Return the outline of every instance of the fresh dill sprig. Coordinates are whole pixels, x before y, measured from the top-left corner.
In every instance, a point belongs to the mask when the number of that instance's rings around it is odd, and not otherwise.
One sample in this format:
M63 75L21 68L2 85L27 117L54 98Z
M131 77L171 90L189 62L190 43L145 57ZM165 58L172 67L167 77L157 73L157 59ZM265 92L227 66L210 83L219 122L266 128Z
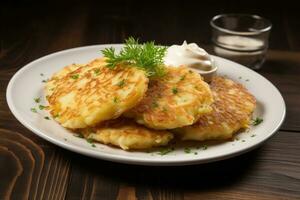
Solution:
M107 67L113 69L119 64L125 64L128 66L135 66L142 69L146 71L148 77L159 77L165 75L165 69L163 61L167 48L162 46L156 46L153 41L140 44L138 40L134 39L133 37L129 37L125 42L125 45L118 54L113 47L107 48L101 51L107 59Z

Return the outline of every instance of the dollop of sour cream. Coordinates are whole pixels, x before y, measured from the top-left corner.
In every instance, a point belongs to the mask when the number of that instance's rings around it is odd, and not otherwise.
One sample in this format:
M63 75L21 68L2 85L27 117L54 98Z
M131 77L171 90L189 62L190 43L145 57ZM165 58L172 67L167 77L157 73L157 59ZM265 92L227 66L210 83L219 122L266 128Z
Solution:
M173 45L168 48L166 54L164 58L164 64L168 66L177 67L181 66L183 65L188 67L194 69L206 78L206 76L207 76L211 77L211 73L215 73L216 69L216 67L213 60L210 56L204 49L200 48L197 44L193 43L188 44L185 40L182 45Z

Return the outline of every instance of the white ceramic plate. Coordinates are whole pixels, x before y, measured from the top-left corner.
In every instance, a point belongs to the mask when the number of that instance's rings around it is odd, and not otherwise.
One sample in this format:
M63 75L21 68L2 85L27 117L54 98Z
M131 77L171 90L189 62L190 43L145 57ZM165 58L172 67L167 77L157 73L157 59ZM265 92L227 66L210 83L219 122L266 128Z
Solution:
M39 110L33 98L42 97L41 104L46 105L43 95L43 89L44 83L41 81L48 78L54 73L70 63L85 63L97 57L101 56L100 50L107 47L114 46L118 51L123 45L96 45L67 50L59 52L43 57L28 64L18 71L10 81L7 90L7 101L10 109L17 119L25 126L39 136L63 148L82 154L93 157L111 161L131 164L148 165L184 165L204 163L220 160L235 156L248 151L256 147L268 139L278 130L284 119L286 110L284 101L279 91L265 78L251 70L238 64L222 58L214 56L216 63L219 68L218 75L225 75L235 81L243 84L257 98L257 107L254 113L254 117L258 116L264 119L263 123L251 128L249 132L243 132L238 135L239 140L208 145L208 149L190 147L191 153L184 152L184 147L176 147L174 151L162 156L157 151L149 152L127 152L119 149L97 143L95 147L81 138L74 137L72 133L62 127L53 120L47 120L43 118L50 115L48 113ZM30 109L36 107L39 113L33 113Z

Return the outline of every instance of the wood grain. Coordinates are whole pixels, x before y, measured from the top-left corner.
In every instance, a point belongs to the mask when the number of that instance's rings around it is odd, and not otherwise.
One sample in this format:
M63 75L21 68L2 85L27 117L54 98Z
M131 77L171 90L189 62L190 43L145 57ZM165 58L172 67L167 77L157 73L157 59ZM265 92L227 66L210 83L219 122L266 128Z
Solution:
M60 1L14 0L0 2L0 171L0 199L129 199L153 200L234 199L300 199L300 86L299 81L300 67L299 12L291 1L284 4L273 2L271 8L269 2L261 0L245 1L211 1L199 4L189 1L153 1L141 2L136 0L126 1L117 0L105 1ZM13 117L7 105L5 93L8 82L15 72L26 64L40 57L57 51L80 46L108 43L120 43L129 36L139 37L142 41L155 40L159 43L168 45L184 41L196 42L207 49L211 49L209 20L214 15L228 12L255 13L266 17L272 21L273 25L267 59L260 73L274 84L281 92L286 102L287 108L286 120L280 130L260 148L235 158L209 164L180 167L153 167L133 166L98 160L67 151L51 144L37 136L23 126Z
M12 152L10 151L5 147L0 146L1 165L0 166L0 176L1 180L0 185L0 198L3 199L8 199L10 198L12 194L12 190L14 189L16 181L17 181L18 177L22 174L23 170L23 168L19 158Z

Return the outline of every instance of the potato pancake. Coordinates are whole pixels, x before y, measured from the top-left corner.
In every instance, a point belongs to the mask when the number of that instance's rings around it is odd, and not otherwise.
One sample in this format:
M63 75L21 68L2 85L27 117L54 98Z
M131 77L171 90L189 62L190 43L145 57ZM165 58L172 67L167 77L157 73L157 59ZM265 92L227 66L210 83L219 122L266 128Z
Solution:
M118 117L124 112L135 106L143 97L147 91L148 79L144 71L135 67L131 67L120 65L118 65L113 69L106 67L106 63L104 58L100 59L97 59L85 65L75 65L68 66L53 76L46 84L46 97L49 103L50 112L55 119L57 121L63 126L71 129L84 128L88 126L93 126L100 122Z
M138 123L154 129L170 129L190 125L197 121L200 116L211 111L211 107L210 106L213 101L213 97L208 84L203 81L200 75L185 67L166 67L166 75L159 78L153 79L149 82L149 86L145 96L139 104L129 111L124 114L125 116L134 118Z
M213 94L214 98L214 102L212 105L213 110L211 113L201 116L199 120L194 124L190 126L183 127L175 130L175 132L180 134L182 140L196 140L200 141L209 140L216 140L227 139L232 138L233 134L239 130L244 128L248 128L250 123L252 113L256 106L256 101L254 96L249 93L245 87L229 79L221 77L214 77L211 83L211 87Z
M136 123L129 119L119 118L113 120L107 121L101 124L91 128L87 128L78 130L84 137L101 143L113 145L121 148L125 150L138 149L148 149L152 147L162 146L167 145L170 140L173 139L173 134L167 131L157 130L152 130L145 127Z

